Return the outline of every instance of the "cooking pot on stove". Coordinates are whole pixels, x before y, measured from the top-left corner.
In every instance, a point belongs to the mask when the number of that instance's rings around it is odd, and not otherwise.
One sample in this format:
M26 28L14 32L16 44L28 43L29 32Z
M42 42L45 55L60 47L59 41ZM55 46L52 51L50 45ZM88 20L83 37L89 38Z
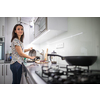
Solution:
M32 60L35 61L41 58L39 57L41 56L38 50L33 49L29 51L29 56L37 56Z

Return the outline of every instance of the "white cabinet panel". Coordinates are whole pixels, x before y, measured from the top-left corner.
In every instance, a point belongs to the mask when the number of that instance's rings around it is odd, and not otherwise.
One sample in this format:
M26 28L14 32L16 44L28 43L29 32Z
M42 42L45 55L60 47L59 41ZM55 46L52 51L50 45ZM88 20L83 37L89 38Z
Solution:
M0 64L0 84L12 84L12 73L10 69L10 64Z
M10 69L10 64L5 64L5 84L12 84L12 73Z
M37 44L41 44L59 35L60 34L61 34L67 31L67 17L38 17L38 18L34 24L34 35L35 37L32 43Z
M4 64L0 64L0 84L4 84L4 73L5 75L4 70Z
M0 37L4 37L4 36L5 30L4 32L5 28L5 17L0 17Z
M28 84L26 80L25 73L23 71L22 75L20 84Z

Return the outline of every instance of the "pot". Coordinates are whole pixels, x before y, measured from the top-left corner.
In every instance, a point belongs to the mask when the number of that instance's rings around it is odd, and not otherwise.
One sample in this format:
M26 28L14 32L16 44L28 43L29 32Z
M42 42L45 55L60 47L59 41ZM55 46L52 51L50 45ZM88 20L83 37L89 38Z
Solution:
M35 61L37 60L40 59L40 54L38 50L33 49L29 51L29 56L32 56L30 57L35 56L37 56L32 60Z

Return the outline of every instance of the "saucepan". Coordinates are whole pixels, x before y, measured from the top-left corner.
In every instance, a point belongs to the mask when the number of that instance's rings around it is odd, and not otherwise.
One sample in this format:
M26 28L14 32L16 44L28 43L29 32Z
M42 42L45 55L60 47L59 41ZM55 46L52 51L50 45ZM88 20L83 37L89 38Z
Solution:
M61 57L61 59L66 61L68 64L74 66L72 65L79 66L90 66L96 62L97 58L97 56L63 56L55 54L48 54L48 56L56 56Z
M29 56L36 56L35 60L34 58L33 61L39 60L37 59L40 59L40 55L38 50L33 49L29 51Z

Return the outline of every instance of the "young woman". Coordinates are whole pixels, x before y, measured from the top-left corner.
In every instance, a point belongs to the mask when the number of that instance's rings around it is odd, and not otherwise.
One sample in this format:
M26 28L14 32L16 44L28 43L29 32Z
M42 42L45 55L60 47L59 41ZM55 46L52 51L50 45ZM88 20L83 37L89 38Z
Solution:
M34 59L36 57L34 56L32 57L25 54L23 53L31 50L32 50L32 47L28 49L24 49L23 45L24 31L23 26L20 24L16 24L13 29L11 42L12 54L12 60L10 66L10 68L13 74L13 80L12 84L20 84L21 77L22 71L22 63L24 60L24 58Z

